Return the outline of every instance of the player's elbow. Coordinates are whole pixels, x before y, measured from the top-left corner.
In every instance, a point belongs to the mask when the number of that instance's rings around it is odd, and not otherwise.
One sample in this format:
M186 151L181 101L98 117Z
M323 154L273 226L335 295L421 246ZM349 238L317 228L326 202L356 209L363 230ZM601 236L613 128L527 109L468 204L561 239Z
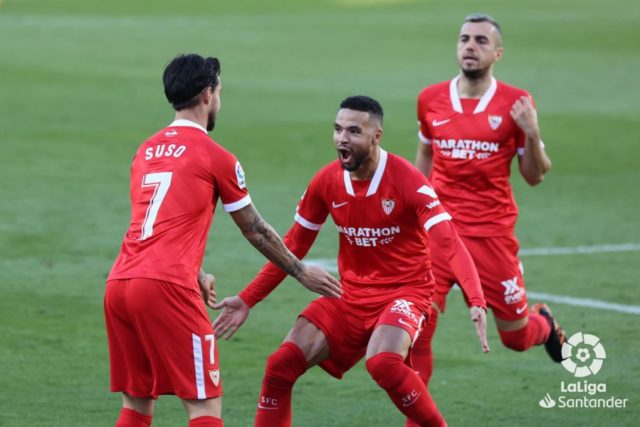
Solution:
M544 174L540 173L538 174L533 174L523 175L524 178L528 185L533 187L539 185L544 179Z

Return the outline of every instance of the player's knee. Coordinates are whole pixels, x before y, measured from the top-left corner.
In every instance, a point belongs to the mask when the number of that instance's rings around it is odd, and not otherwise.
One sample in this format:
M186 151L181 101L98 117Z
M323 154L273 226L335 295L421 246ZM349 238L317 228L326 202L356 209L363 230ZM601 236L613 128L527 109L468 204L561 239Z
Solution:
M512 350L520 352L526 351L529 347L525 328L520 329L512 331L499 331L500 338L504 346Z
M265 372L265 377L289 383L294 383L298 377L302 375L306 369L306 361L302 352L299 347L289 341L280 346L277 350L268 357Z
M398 368L404 364L403 358L398 354L390 352L383 352L377 354L366 361L366 369L377 384L384 389L392 387L402 379L401 375L397 375L401 372Z

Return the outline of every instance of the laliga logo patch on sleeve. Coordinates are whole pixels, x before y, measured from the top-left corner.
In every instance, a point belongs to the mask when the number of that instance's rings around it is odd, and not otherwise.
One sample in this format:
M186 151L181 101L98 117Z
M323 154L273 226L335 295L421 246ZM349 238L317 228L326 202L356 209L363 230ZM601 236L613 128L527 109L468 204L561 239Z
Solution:
M237 161L235 166L235 170L237 181L237 183L240 189L242 189L246 188L246 183L245 174L239 162L240 161Z

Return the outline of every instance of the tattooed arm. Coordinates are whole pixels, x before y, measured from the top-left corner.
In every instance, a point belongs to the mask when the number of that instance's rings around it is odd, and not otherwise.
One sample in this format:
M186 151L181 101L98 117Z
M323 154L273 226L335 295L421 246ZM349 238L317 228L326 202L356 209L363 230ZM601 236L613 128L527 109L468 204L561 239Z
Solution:
M281 269L296 279L309 290L328 296L338 297L341 293L340 284L336 279L321 268L306 265L295 256L285 245L280 237L275 231L260 215L253 204L249 205L230 214L246 239L268 259Z

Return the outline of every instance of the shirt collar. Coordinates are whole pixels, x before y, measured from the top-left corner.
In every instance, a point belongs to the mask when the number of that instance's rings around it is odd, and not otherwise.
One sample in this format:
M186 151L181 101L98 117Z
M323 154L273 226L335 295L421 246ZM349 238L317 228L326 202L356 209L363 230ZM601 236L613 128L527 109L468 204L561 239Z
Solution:
M199 124L190 120L184 119L176 119L168 126L171 127L191 127L199 129L205 133L206 134L208 134L207 130Z

